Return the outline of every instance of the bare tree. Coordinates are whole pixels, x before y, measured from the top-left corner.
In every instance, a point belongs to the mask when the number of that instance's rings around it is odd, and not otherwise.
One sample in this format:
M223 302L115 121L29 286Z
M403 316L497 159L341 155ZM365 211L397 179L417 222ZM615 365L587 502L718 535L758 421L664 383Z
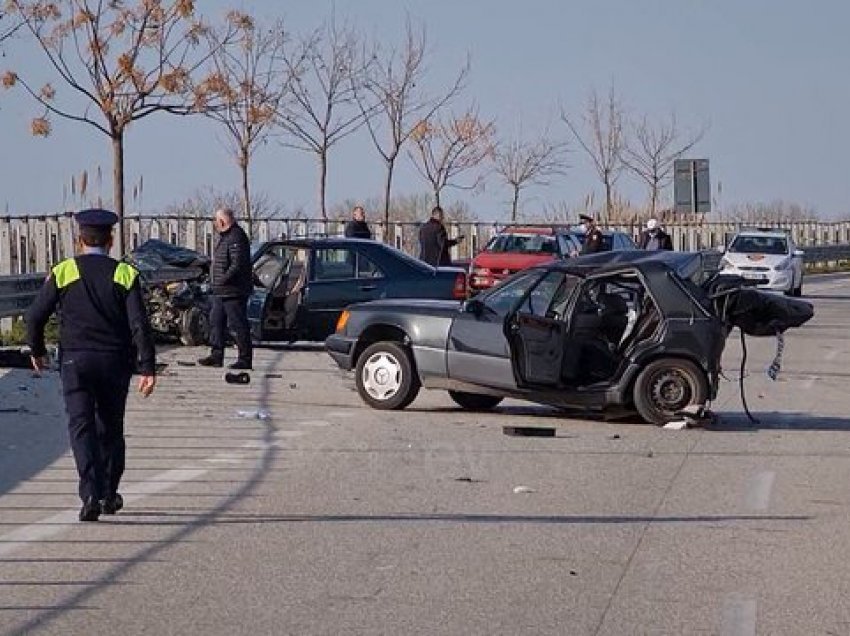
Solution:
M356 103L356 92L364 77L367 63L360 53L360 38L351 26L338 26L333 18L311 34L304 38L283 57L284 64L292 79L291 101L279 110L279 124L285 132L283 145L314 154L317 158L319 166L318 204L323 218L327 219L326 192L329 150L340 141L360 128L367 118Z
M462 116L452 116L433 122L424 120L419 123L411 137L415 147L407 153L418 172L431 186L436 205L441 205L441 193L447 187L469 190L477 189L483 182L483 175L479 172L468 183L459 180L481 166L493 154L495 126L493 121L483 121L479 116L477 108L471 107Z
M182 217L197 219L209 218L210 211L222 207L233 209L238 208L242 202L243 193L238 190L219 190L213 187L198 188L192 195L183 200L172 203L166 206L164 210L164 216ZM268 194L260 192L252 196L253 218L259 220L282 218L289 216L281 203L270 198Z
M494 170L504 183L512 189L511 210L511 219L514 224L517 220L520 194L523 190L536 185L543 186L548 185L551 177L565 174L567 168L566 161L566 143L553 140L547 131L535 139L529 140L518 137L506 140L496 145L493 155Z
M685 134L679 129L675 114L671 114L669 121L653 124L645 117L631 126L631 134L623 149L623 164L649 187L649 209L650 217L656 217L660 194L672 181L675 160L681 157L699 142L705 134L707 127L703 126L700 130L691 134Z
M193 0L138 0L134 2L98 2L92 8L87 0L61 0L54 2L34 0L9 0L7 5L18 16L45 54L52 70L80 99L69 99L63 107L57 103L57 91L50 82L39 89L11 70L3 76L3 85L8 88L20 84L44 109L44 113L32 121L33 135L48 136L51 131L50 114L91 126L109 138L113 148L113 204L120 220L116 248L122 254L124 246L124 140L126 130L132 123L155 113L189 114L196 109L203 90L192 82L206 58L194 54L205 27L196 17Z
M580 146L590 158L605 190L605 220L611 219L614 202L613 189L623 170L622 154L625 141L624 120L623 110L612 86L606 99L602 100L595 90L590 93L584 111L578 121L562 112L562 118Z
M206 115L223 126L228 135L228 146L240 171L242 192L241 205L249 236L253 234L253 214L249 178L249 168L253 154L260 145L266 143L276 121L277 114L290 88L292 72L298 71L297 65L291 68L284 64L286 35L282 22L278 22L267 28L257 24L250 15L232 11L227 16L228 26L208 31L207 36L211 53L212 74L207 80L207 88L217 99L219 106L205 110Z
M428 96L422 86L427 70L425 64L426 50L426 33L424 27L415 29L409 20L406 25L406 35L403 50L392 48L384 53L377 49L371 56L373 62L365 81L357 94L357 99L373 142L385 165L384 197L382 202L384 223L389 224L392 182L397 159L403 146L408 142L420 122L430 120L438 110L453 99L464 87L469 69L469 61L464 65L449 88L439 95Z
M16 18L19 17L6 8L0 6L0 51L4 43L15 35L20 30L23 25L23 22Z

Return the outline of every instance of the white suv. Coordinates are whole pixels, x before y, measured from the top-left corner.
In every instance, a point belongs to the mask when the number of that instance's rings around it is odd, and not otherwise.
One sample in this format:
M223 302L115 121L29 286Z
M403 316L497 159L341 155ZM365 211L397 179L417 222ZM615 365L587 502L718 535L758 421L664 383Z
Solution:
M802 296L803 273L802 251L797 249L788 233L777 230L746 230L738 233L729 244L721 261L721 268L724 273L739 275L746 279L756 281L759 288L783 292L791 296Z

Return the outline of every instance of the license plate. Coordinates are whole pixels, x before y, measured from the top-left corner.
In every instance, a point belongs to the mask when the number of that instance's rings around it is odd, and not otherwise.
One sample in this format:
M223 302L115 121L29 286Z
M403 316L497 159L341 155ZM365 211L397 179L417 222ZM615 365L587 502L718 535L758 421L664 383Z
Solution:
M754 280L764 282L768 281L764 275L756 273L748 272L744 272L742 277L748 280Z

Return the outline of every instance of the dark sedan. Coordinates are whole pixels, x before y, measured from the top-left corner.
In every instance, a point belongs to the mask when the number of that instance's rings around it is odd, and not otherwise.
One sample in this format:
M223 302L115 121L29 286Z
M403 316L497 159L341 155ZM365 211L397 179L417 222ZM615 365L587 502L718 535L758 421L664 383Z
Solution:
M691 405L702 405L716 396L721 355L728 332L736 326L749 335L772 335L810 320L813 308L804 302L778 298L744 287L742 278L706 279L700 254L663 252L608 252L528 269L463 304L431 301L369 303L351 307L337 332L326 340L327 350L343 369L355 369L356 386L364 402L377 409L400 409L413 402L420 387L447 389L455 402L467 409L490 409L509 396L556 406L600 409L608 407L633 408L648 422L663 424Z
M334 331L341 312L350 304L386 298L391 299L417 298L455 300L463 299L466 291L466 274L459 268L435 268L383 243L367 240L336 238L314 238L310 239L285 239L268 242L258 248L253 255L254 292L249 301L248 314L254 340L262 341L293 341L298 340L321 341Z

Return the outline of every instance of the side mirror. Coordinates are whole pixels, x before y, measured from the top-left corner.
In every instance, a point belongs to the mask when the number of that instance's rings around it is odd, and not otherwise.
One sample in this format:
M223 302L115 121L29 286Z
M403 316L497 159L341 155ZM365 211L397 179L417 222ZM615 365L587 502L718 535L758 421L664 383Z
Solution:
M479 316L483 313L484 305L482 301L475 298L471 298L464 302L461 309L463 313L467 313Z
M795 249L792 255L795 258L801 258L803 257L805 253L804 251L799 249Z

